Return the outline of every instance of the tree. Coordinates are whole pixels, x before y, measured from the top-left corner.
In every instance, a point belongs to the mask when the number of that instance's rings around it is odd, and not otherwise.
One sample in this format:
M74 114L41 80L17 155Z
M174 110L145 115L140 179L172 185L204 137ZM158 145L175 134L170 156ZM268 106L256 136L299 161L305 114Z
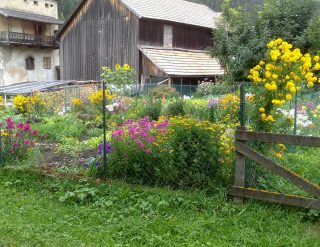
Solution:
M266 0L264 5L253 12L249 12L241 8L234 9L230 7L230 1L226 0L223 5L223 16L219 24L217 29L213 31L213 45L211 50L213 56L218 58L222 64L228 71L228 81L247 81L248 70L260 61L266 52L267 48L265 44L272 40L280 37L289 42L301 48L304 52L318 46L317 40L318 20L314 18L319 11L319 6L317 0L307 0L303 1L297 0ZM311 37L313 39L311 44Z

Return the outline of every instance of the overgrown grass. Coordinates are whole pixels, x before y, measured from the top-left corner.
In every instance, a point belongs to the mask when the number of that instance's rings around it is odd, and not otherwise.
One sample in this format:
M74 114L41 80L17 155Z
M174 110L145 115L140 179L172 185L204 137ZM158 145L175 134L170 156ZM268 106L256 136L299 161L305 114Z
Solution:
M0 171L0 246L198 246L320 246L320 234L319 223L302 222L300 209L250 201L243 206L234 204L227 199L225 190L211 197L196 192L190 193L162 189L132 186L118 182L111 181L98 187L86 181L78 182L38 177L37 172L7 168Z

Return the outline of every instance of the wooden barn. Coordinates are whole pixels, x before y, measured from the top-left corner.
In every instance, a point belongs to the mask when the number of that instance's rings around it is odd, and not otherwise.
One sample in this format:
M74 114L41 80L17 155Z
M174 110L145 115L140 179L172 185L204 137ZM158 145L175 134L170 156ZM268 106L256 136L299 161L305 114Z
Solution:
M83 0L58 32L58 37L60 41L60 62L62 79L71 80L99 80L102 66L112 67L116 64L128 64L134 67L139 73L139 80L143 86L146 82L161 82L165 81L171 84L195 84L205 78L212 80L224 74L223 70L217 60L210 57L205 50L210 45L212 38L212 31L220 14L214 11L205 5L197 4L182 0Z

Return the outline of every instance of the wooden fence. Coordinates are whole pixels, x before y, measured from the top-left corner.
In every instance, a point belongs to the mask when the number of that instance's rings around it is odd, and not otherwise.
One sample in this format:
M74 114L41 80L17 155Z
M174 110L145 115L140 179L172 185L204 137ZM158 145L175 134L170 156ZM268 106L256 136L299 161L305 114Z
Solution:
M239 127L236 132L235 143L236 153L236 166L234 186L232 188L231 193L234 197L234 201L242 203L244 198L248 198L262 200L277 203L313 209L320 210L320 187L308 181L297 174L279 165L246 145L246 141L269 143L279 143L293 145L315 147L320 147L320 137L299 136L289 135L274 134L258 132L249 132L243 127ZM270 171L289 181L312 195L315 198L309 198L293 195L284 194L245 187L245 159L248 158L256 162L257 164Z

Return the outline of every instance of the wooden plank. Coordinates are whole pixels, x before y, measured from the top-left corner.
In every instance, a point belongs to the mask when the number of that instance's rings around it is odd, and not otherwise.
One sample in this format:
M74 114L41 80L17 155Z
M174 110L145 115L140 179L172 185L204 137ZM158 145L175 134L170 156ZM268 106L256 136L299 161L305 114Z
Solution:
M234 182L234 186L240 187L244 187L245 183L245 156L242 154L238 152L236 152L236 162L235 173ZM236 196L233 198L235 203L243 203L243 197L238 197ZM238 130L245 130L245 127L238 127ZM244 145L244 142L243 143Z
M250 188L237 187L233 187L230 194L234 196L260 200L294 206L306 208L320 210L320 200L307 198L293 195L283 194L278 193L259 190L254 189Z
M320 137L303 136L291 135L275 134L259 132L251 132L240 130L236 132L236 140L247 141L252 141L268 143L279 143L292 145L307 146L316 147L320 147Z
M288 180L297 186L310 193L318 198L320 197L320 187L311 183L298 175L287 169L277 164L271 160L260 154L254 150L251 149L245 145L238 141L237 140L235 144L236 150L236 151L255 161L262 166L267 169L284 178Z

